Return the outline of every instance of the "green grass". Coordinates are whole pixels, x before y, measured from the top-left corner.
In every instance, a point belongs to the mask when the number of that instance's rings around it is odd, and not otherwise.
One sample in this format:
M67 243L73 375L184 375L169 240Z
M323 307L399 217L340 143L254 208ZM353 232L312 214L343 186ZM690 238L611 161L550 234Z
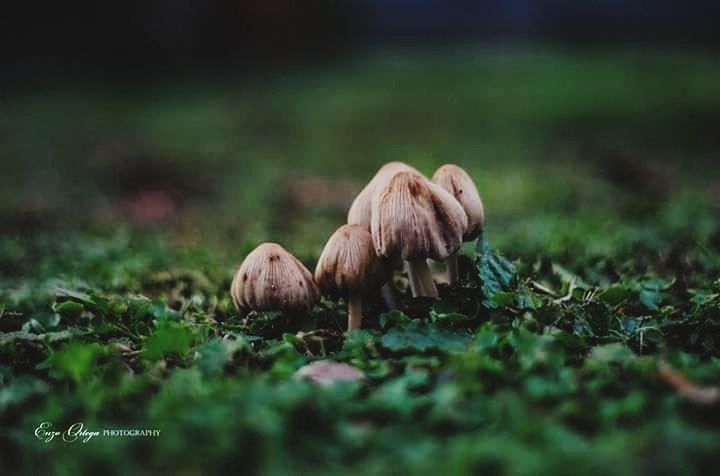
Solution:
M0 115L0 153L9 170L0 177L0 420L1 473L212 474L229 471L245 474L708 474L720 463L719 403L702 403L720 381L720 225L715 124L720 120L720 64L697 54L645 52L464 51L449 55L422 53L367 58L325 68L229 82L179 82L139 91L112 93L91 88L63 89L8 98ZM308 315L240 315L230 303L229 284L238 262L261 240L279 241L312 267L327 237L343 222L347 203L383 161L407 160L428 174L444 162L459 163L475 177L487 208L489 247L466 244L465 280L461 289L442 288L439 303L404 296L402 312L385 313L378 302L369 302L363 331L345 334L345 305L325 301ZM143 183L148 162L165 168L177 204L169 220L140 225L128 207L138 191L116 184L125 173ZM159 438L96 438L86 443L40 442L32 432L44 420L61 429L81 420L88 428L159 428ZM347 362L365 371L364 382L320 388L291 377L299 367L318 358ZM691 386L669 383L680 374ZM138 166L136 178L122 164Z

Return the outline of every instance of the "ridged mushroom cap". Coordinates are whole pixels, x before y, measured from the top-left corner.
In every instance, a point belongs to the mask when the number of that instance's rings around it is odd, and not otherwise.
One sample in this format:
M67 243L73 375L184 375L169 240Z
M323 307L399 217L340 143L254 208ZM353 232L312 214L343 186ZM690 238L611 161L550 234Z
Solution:
M319 299L319 291L309 270L296 258L279 245L274 243L263 243L257 247L245 258L235 275L231 287L231 295L235 304L240 308L262 311L287 311L310 310Z
M457 165L447 164L440 167L432 177L432 181L450 193L462 206L468 218L468 226L463 237L465 241L470 241L478 237L483 229L485 221L484 207L476 186L472 179L466 171Z
M392 275L392 269L387 261L376 254L370 233L360 225L347 224L340 227L329 239L325 246L315 269L315 278L322 293L332 297L344 296L350 292L363 294L377 290L389 280Z
M444 260L461 246L463 234L467 226L467 216L461 205L449 193L417 172L398 172L389 181L385 187L374 195L372 205L371 232L377 255L390 257L399 256L406 260L426 259Z
M385 164L378 170L374 176L355 198L348 212L347 221L348 224L362 225L365 229L370 230L371 222L371 210L372 198L376 190L381 189L390 179L396 173L400 171L411 171L418 172L412 167L402 162L394 161Z

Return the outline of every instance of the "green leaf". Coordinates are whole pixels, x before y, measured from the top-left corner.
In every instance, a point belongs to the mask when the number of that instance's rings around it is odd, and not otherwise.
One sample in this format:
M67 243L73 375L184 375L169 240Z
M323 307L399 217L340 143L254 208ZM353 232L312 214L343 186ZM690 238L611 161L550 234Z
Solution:
M487 352L490 350L497 348L501 340L501 336L500 333L494 324L487 322L477 329L473 344L473 349L479 352Z
M84 306L82 303L70 300L59 303L53 304L52 309L59 314L66 317L77 317L81 315L84 310Z
M430 327L415 323L406 327L392 329L382 336L380 343L384 348L394 352L427 352L432 350L446 352L456 352L464 350L472 339L471 335L464 331L453 331L441 329L434 326Z
M500 308L505 307L509 307L516 303L517 297L516 293L510 292L501 291L495 293L491 296L491 300L495 307L499 307Z
M657 289L647 288L643 288L639 294L639 299L642 304L649 310L653 311L657 311L662 301L662 296L661 292Z
M214 338L197 348L195 356L195 360L200 370L205 378L216 378L222 374L226 363L230 361L234 353L242 349L250 350L248 341L242 336L236 336L236 339L226 339Z
M632 290L621 284L616 284L607 288L599 294L598 299L602 302L611 306L616 306L628 300L633 294Z
M58 351L51 355L48 363L52 373L57 377L62 378L69 378L77 383L87 379L94 369L96 360L104 353L103 349L98 343L87 343L73 342L68 344Z
M442 324L451 324L460 323L473 320L473 317L467 315L459 312L440 312L437 310L435 305L430 311L430 318L431 322Z
M380 324L383 329L387 328L389 324L399 325L403 325L408 323L413 320L401 311L397 310L393 310L388 312L381 314L379 318Z
M664 299L664 292L672 286L672 283L661 279L651 279L643 283L639 293L639 300L649 311L658 311Z
M187 353L193 341L193 334L191 330L185 326L173 323L170 323L158 329L146 339L144 347L143 354L147 359L152 361L161 359L171 352L182 356Z
M87 293L62 287L56 287L55 292L56 296L62 298L68 298L79 302L85 304L95 304L93 296L89 293Z
M495 295L504 291L509 291L514 280L516 270L514 264L502 256L493 251L487 239L483 235L477 241L476 248L475 263L481 285L481 289L483 293L483 301L482 303L485 307L493 309L500 306L494 300Z
M0 347L17 342L26 341L38 341L51 343L68 339L86 334L88 332L75 328L68 328L61 331L52 332L48 332L40 334L33 333L26 331L20 331L4 333L0 333Z

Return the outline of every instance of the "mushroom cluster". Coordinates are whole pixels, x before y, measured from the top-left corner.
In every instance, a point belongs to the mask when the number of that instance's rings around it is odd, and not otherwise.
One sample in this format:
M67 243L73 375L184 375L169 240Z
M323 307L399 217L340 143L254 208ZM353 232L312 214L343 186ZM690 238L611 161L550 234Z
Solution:
M460 280L457 255L462 243L477 238L483 230L485 217L483 204L472 178L460 167L450 164L441 166L429 180L416 169L402 162L391 162L384 165L356 197L348 211L347 222L335 231L323 249L313 275L301 262L278 244L270 243L261 244L247 256L235 274L231 287L232 298L238 308L262 311L276 310L288 312L309 311L317 303L321 294L331 299L344 298L348 307L348 331L361 327L363 299L381 291L386 300L396 291L392 282L393 271L401 269L404 262L413 296L439 297L427 260L446 261L449 284L454 285Z

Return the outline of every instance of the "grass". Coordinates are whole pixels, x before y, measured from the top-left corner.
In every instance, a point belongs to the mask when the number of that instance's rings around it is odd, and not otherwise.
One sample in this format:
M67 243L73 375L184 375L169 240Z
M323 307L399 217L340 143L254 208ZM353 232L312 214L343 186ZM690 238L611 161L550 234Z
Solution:
M702 474L717 466L720 442L717 388L720 370L720 227L715 157L720 65L704 56L653 52L463 51L453 55L415 54L366 58L327 68L232 81L182 83L139 91L58 90L8 98L0 119L0 152L11 166L0 180L1 214L4 226L0 244L0 373L1 470L15 474L42 472L68 474L108 471L119 474L212 474L227 470L247 474L581 474ZM462 288L442 287L439 303L404 296L402 311L389 313L370 301L363 331L345 334L345 305L324 301L310 315L240 314L232 306L228 292L232 273L243 256L261 240L279 241L312 267L326 239L343 220L348 201L382 162L405 159L429 174L445 161L459 163L475 177L489 213L485 242L466 245ZM33 432L45 420L62 430L81 420L89 429L158 428L160 437L94 438L86 443L40 442ZM319 358L350 363L365 372L365 381L322 388L292 378L298 368ZM155 206L160 214L147 217L142 211Z

